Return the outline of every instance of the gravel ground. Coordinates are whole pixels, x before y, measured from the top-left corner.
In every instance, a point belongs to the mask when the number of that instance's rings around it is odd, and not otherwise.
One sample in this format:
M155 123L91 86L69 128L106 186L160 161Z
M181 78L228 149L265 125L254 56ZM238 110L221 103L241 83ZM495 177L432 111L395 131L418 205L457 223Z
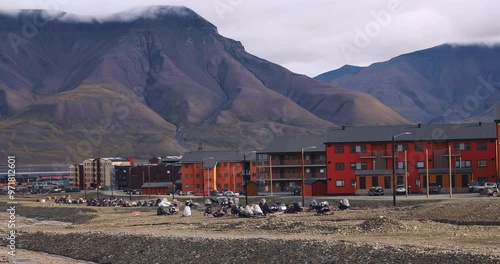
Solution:
M299 214L284 214L259 218L242 218L231 216L220 218L204 216L201 210L195 210L192 217L168 216L157 216L155 207L127 208L90 207L83 205L57 205L37 203L31 198L19 199L16 222L19 234L17 242L18 247L99 263L237 263L430 263L436 261L440 263L500 263L500 198L470 196L462 198L425 200L416 198L398 200L398 207L392 207L390 199L355 198L351 200L352 210L340 211L336 210L330 215L319 216L311 212ZM295 201L296 197L272 197L274 201ZM8 214L0 213L0 223L6 223ZM0 225L2 232L7 232L7 225ZM330 197L331 205L340 199ZM132 215L134 211L142 212L137 216Z

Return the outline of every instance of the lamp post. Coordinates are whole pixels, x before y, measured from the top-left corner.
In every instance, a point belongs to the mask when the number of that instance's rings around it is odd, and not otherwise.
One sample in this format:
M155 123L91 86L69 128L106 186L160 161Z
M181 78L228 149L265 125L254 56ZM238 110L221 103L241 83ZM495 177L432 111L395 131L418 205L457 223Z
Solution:
M174 169L173 163L172 163L167 166L172 166L172 169L167 171L167 172L169 175L169 180L171 184L172 192L172 200L175 199L175 184L172 180L171 174L173 173Z
M247 206L248 204L248 190L247 186L249 179L250 178L247 178L246 160L246 155L252 153L256 153L256 151L249 151L251 152L244 153L243 173L243 178L245 182L245 202Z
M393 205L396 206L396 189L397 183L396 172L396 168L395 161L396 163L395 151L396 153L395 144L395 138L396 138L403 135L411 135L411 132L405 132L392 136L392 154L393 160L392 164L393 176Z
M203 197L203 202L205 202L206 195L205 194L205 180L204 165L204 161L213 159L213 157L207 157L209 158L202 159L201 167L202 171L202 181L203 181L202 185L203 191L202 189Z
M305 206L305 199L304 192L305 182L304 178L305 174L304 163L304 151L308 149L314 149L317 147L315 146L308 146L310 147L302 148L301 149L301 156L302 174L301 176L302 180L301 190L302 200L302 206Z

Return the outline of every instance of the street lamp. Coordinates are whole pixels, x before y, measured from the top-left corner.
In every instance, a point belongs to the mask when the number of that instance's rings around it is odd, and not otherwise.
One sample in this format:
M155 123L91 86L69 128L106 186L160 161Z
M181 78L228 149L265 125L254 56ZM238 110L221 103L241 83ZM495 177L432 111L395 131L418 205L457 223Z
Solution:
M396 153L395 144L395 138L396 138L403 135L411 135L411 132L405 132L392 136L392 154L393 160L392 164L393 176L393 205L396 206L396 187L397 183L396 174L396 168L395 161L396 163L395 151Z
M308 146L310 147L302 148L301 149L301 156L302 174L301 176L302 180L301 190L302 200L302 206L305 206L304 185L305 187L304 175L305 177L304 164L304 151L308 149L314 149L317 147L315 146Z
M202 185L203 191L202 189L203 195L203 202L205 202L205 196L206 198L205 191L205 182L204 165L204 161L213 159L213 157L207 157L209 158L202 159L201 167L202 171L202 181L203 181Z
M243 178L245 182L245 200L247 206L248 204L248 190L247 186L249 179L249 177L247 178L246 160L246 155L251 153L255 153L258 151L249 151L251 152L244 153L244 158L243 169L244 173L243 174Z

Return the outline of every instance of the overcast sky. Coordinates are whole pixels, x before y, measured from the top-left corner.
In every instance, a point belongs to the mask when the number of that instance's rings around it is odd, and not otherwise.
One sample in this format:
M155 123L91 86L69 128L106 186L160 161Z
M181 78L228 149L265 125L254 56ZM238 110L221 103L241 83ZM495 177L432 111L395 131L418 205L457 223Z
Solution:
M76 14L100 16L146 5L183 5L192 9L218 27L219 33L226 37L241 41L248 52L272 62L277 63L295 72L305 74L312 77L347 64L365 66L375 62L384 61L401 54L438 45L444 43L478 43L493 44L500 43L500 23L498 19L500 1L492 0L467 1L459 0L423 0L419 1L375 0L361 0L355 1L339 0L154 0L20 0L16 1L2 1L0 9L57 9Z

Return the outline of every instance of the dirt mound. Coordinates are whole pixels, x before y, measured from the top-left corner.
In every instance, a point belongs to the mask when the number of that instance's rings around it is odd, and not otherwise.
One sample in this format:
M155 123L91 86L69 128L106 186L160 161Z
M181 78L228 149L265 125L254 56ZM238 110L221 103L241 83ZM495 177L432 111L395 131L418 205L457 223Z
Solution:
M367 231L388 232L392 232L398 230L406 229L406 225L401 221L393 219L388 218L383 216L378 216L380 217L372 218L368 219L363 222L360 226L363 230Z

